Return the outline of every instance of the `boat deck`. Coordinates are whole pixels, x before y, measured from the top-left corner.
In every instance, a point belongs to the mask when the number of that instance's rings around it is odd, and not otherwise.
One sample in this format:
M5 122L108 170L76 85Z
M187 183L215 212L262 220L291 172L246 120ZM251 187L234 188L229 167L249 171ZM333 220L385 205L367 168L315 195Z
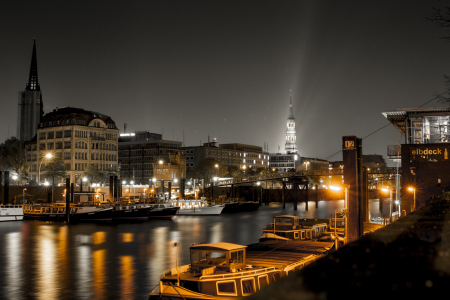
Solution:
M315 260L320 256L325 255L333 248L334 244L333 242L328 242L309 240L291 240L287 241L271 240L267 240L265 241L249 245L246 249L246 264L262 267L273 266L282 270L293 264L298 264L307 263Z

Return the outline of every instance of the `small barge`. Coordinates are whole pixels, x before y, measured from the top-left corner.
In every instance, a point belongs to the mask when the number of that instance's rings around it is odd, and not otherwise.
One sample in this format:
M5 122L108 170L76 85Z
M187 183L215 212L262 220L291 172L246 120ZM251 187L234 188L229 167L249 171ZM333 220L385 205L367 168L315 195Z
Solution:
M69 213L69 218L70 222L108 222L112 221L113 211L113 207L107 207L84 205L71 205ZM28 220L51 221L65 221L67 218L65 204L51 204L47 205L24 205L23 209L24 211L24 219Z
M280 224L279 230L274 232L282 239L266 236L257 243L246 246L227 243L200 244L190 247L190 264L167 270L161 277L159 283L150 294L148 299L154 300L159 299L173 300L215 299L235 299L249 295L276 281L294 271L298 270L333 251L334 241L322 241L318 239L323 236L322 226L316 226L310 234L294 234L292 239L281 236L283 229ZM288 216L280 216L280 220ZM295 223L295 217L290 219Z

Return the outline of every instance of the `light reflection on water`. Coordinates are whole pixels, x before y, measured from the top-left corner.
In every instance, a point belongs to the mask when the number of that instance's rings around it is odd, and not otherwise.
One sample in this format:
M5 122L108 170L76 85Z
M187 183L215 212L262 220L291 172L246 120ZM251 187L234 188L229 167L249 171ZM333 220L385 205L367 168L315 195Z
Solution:
M3 299L146 299L148 294L158 282L161 273L176 265L176 254L175 241L179 246L179 266L189 263L189 247L194 243L227 242L246 245L257 241L262 229L272 221L274 215L293 214L303 218L329 218L336 208L341 211L344 201L320 201L317 208L311 200L306 211L304 203L299 203L297 212L293 210L293 205L289 202L284 210L280 203L260 207L259 211L215 216L182 216L169 220L153 220L148 222L132 224L79 224L49 223L29 221L4 223L0 224L0 267L0 283L0 294ZM389 201L383 201L384 211L380 214L378 200L369 202L372 217L387 217L389 213Z

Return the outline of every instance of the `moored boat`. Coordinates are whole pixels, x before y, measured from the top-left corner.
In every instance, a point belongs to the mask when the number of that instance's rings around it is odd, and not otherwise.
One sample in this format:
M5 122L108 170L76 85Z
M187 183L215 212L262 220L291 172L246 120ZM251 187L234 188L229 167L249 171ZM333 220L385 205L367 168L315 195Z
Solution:
M149 212L149 219L155 218L159 218L168 219L172 218L176 215L180 208L181 207L175 206L171 204L166 202L156 202L158 203L153 203L145 204L151 208Z
M170 269L161 276L159 284L152 291L147 299L176 299L180 300L207 299L235 299L250 295L255 292L296 270L300 269L323 256L333 247L333 243L306 241L297 240L289 243L282 241L270 240L246 246L227 243L200 244L190 247L190 264Z
M261 241L268 239L285 240L295 240L318 239L322 237L327 230L329 224L325 223L317 223L309 226L301 224L299 217L295 216L287 215L283 215L281 216L275 216L273 223L267 225L265 229L263 229L261 237L258 239Z
M112 221L113 207L104 207L93 205L83 205L70 205L69 220L71 222L108 222ZM52 221L66 221L67 217L65 204L32 204L23 206L24 214L24 219L29 220Z
M20 205L1 205L0 208L0 222L11 221L19 221L23 220L24 215L22 206Z
M205 200L171 200L168 202L175 206L181 207L180 208L177 213L177 215L217 215L221 214L223 209L224 209L225 205L208 205L208 202Z
M111 206L113 210L112 213L112 221L116 222L125 221L147 221L149 217L152 210L152 207L142 204L115 204L117 205Z

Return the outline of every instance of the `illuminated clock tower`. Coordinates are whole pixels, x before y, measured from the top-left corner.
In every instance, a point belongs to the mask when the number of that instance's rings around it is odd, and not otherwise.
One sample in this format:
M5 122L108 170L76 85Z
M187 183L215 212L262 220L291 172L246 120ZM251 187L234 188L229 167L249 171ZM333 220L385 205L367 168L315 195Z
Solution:
M287 125L286 134L285 153L288 154L297 153L296 140L295 117L294 119L292 105L292 98L290 97L289 111L289 115L286 122Z

